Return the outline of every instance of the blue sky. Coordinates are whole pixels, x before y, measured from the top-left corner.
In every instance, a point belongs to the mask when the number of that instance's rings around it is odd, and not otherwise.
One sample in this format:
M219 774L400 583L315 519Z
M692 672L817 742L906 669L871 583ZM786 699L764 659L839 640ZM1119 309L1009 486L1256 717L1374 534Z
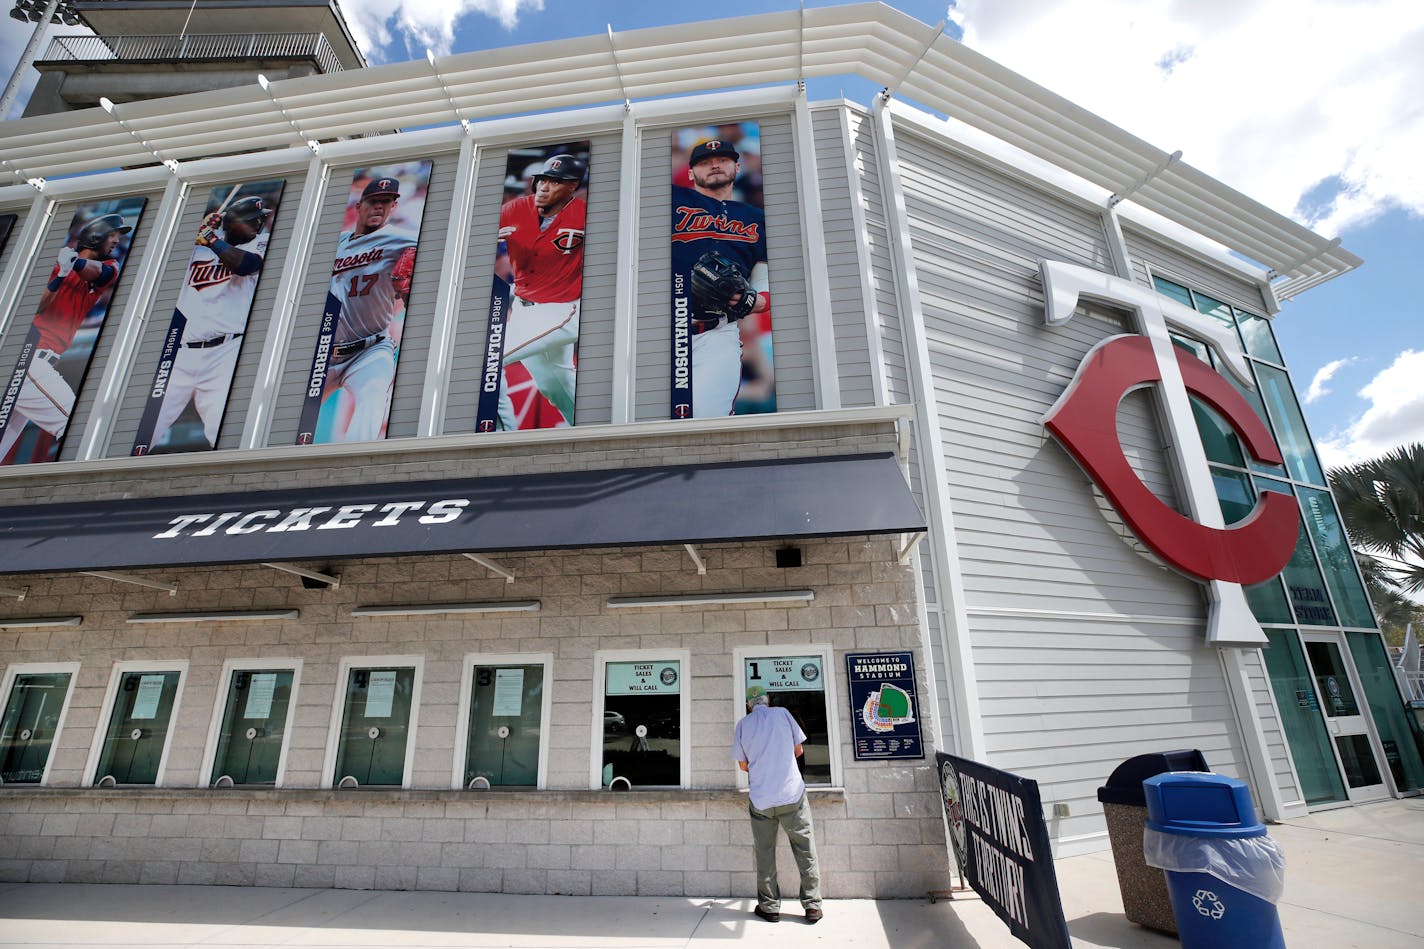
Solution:
M1185 161L1343 244L1367 260L1364 267L1284 304L1276 329L1298 390L1307 395L1306 415L1328 465L1371 457L1400 444L1424 440L1424 312L1413 284L1424 259L1424 112L1424 3L1412 0L1078 0L890 0L890 5L929 24L947 21L949 35L1167 151L1183 149ZM620 0L339 0L373 63L503 46L701 20L796 8L790 0L726 0L714 6ZM812 82L811 98L841 95L866 103L876 90L866 83ZM23 27L7 18L0 22L0 61L13 63L27 35ZM806 0L807 7L835 5L836 0Z

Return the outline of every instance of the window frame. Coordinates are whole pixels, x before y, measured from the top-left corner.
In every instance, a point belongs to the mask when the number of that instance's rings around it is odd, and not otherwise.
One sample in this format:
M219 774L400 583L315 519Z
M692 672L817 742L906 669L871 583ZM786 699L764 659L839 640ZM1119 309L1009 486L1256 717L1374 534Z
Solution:
M55 728L54 736L38 786L43 787L49 784L55 755L73 697L81 665L79 661L66 662L12 663L7 666L0 682L0 714L8 706L16 679L23 675L33 675L69 673L70 679Z
M678 661L680 666L679 709L679 783L675 790L689 790L692 785L692 743L691 650L683 648L658 649L654 648L600 650L595 652L589 769L589 790L602 790L603 717L606 697L606 668L609 663L634 662L653 662L670 659ZM671 786L648 786L647 790L665 790Z
M89 757L84 771L86 788L96 786L101 777L97 772L102 756L105 737L111 724L120 684L125 675L133 673L165 674L175 672L179 674L171 708L168 728L153 785L117 785L123 787L168 787L165 780L175 732L180 721L181 703L188 678L189 660L179 660L127 660L114 662L101 706L101 716L96 724Z
M410 789L414 761L425 660L424 655L366 655L341 657L333 690L332 710L322 770L321 788L337 790L341 779L335 772L342 727L345 717L345 698L351 672L356 669L409 668L413 669L410 715L407 725L407 741L404 754L401 790ZM391 789L391 785L360 785L359 789Z
M543 669L543 681L540 726L540 741L535 790L546 790L548 782L548 766L553 684L552 674L554 657L553 653L467 653L462 660L456 737L452 769L451 787L456 790L465 789L464 776L470 741L470 713L475 668L481 666L541 665ZM502 786L493 786L492 791Z
M745 662L751 659L781 657L798 654L818 656L822 662L825 700L827 704L827 738L829 746L830 780L828 784L807 784L808 791L828 790L844 787L844 774L842 757L842 732L835 660L835 647L830 644L787 643L768 645L745 645L736 647L733 652L732 696L731 694L733 725L745 715L745 687L743 677ZM729 759L729 767L735 772L737 787L741 790L749 789L748 775ZM731 748L732 738L729 734L727 747Z
M256 659L227 659L222 666L200 772L198 776L198 787L212 788L211 774L214 766L227 699L232 687L233 673L240 671L291 671L293 675L287 713L287 725L284 731L274 787L284 787L294 717L301 680L303 660L296 658L277 658L272 660Z

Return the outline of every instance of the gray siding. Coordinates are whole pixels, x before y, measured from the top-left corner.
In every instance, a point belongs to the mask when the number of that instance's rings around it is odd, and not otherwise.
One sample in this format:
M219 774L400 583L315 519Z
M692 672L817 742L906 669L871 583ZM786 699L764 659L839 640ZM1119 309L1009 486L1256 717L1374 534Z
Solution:
M851 108L847 113L853 164L859 185L859 198L865 217L865 237L869 262L868 271L876 319L874 328L879 338L880 358L885 374L886 400L888 404L908 404L913 401L910 390L906 343L900 320L900 310L896 286L896 268L888 228L888 215L881 182L881 156L877 153L874 117Z
M1122 229L1128 249L1134 279L1150 286L1148 267L1154 275L1164 277L1202 291L1216 298L1232 303L1257 314L1264 315L1266 310L1259 287L1251 281L1212 266L1180 250L1174 249L1168 243L1125 225Z
M126 317L127 304L136 276L148 255L155 252L149 240L162 199L162 191L144 193L147 201L138 227L133 231L129 254L125 261L82 386L79 390L59 456L59 460L73 460L77 455L83 432L121 325ZM0 347L0 371L8 375L13 368L29 331L58 252L67 240L69 226L78 208L100 199L58 205L41 243L38 256L31 264L25 285ZM76 339L83 339L86 333L82 330Z
M1088 623L1078 616L1020 616L971 612L981 707L993 764L1037 779L1044 787L1044 801L1069 802L1072 816L1059 827L1060 837L1080 836L1098 829L1096 791L1117 764L1135 754L1181 747L1200 748L1213 770L1245 777L1244 756L1216 650L1205 646L1198 623L1150 623L1129 619Z
M203 218L212 184L195 185L181 214L173 249L164 265L152 309L147 317L105 453L106 457L129 456L142 413L191 256L189 240L196 233ZM300 169L285 173L244 175L244 182L285 178L286 184L281 201L271 223L271 236L261 278L254 298L216 447L224 450L238 448L261 357L269 338L270 319L286 260L306 178Z
M434 161L421 227L416 270L405 320L391 406L387 438L415 435L424 386L424 379L437 287L445 268L444 245L452 191L458 160L456 153L444 152L383 159L379 163L382 167L431 157ZM294 444L325 298L330 284L330 271L350 192L350 182L357 164L333 168L310 252L306 279L299 294L294 324L275 401L268 445L281 446Z
M848 165L848 148L842 127L844 108L818 109L812 115L816 167L814 178L819 191L841 404L846 407L875 405L873 375L875 368L868 334L865 298L866 255L862 251L862 228L858 226L859 172Z
M1119 761L1137 752L1184 745L1203 748L1215 769L1240 774L1244 757L1219 662L1204 640L1204 605L1199 587L1138 554L1100 512L1087 478L1042 429L1042 417L1061 394L1087 351L1105 337L1128 331L1118 313L1083 308L1066 327L1045 328L1038 262L1045 258L1110 269L1104 234L1098 216L968 161L905 129L896 132L945 459L990 761L1043 781L1045 800L1079 802L1074 814L1093 814L1095 789ZM1119 432L1145 483L1171 504L1174 492L1149 397L1126 399L1119 413ZM1097 818L1059 826L1059 835L1070 837L1098 829ZM1141 687L1124 688L1123 670L1130 668Z
M592 137L588 181L588 206L577 365L576 424L608 423L611 418L612 366L619 220L618 203L620 184L620 133L610 133ZM508 148L499 147L480 151L467 260L462 273L462 301L455 336L449 397L443 431L450 434L475 430L488 320L493 265ZM534 144L554 144L545 140Z

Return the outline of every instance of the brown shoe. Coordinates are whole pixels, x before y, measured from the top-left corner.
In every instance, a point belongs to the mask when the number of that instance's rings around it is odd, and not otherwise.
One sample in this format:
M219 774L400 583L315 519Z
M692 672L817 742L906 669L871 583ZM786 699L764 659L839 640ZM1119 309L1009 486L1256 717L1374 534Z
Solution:
M805 909L805 919L807 924L814 924L819 922L823 917L823 910L819 907L813 907Z
M758 917L770 923L777 923L780 919L780 913L767 911L758 904L754 909L754 914Z

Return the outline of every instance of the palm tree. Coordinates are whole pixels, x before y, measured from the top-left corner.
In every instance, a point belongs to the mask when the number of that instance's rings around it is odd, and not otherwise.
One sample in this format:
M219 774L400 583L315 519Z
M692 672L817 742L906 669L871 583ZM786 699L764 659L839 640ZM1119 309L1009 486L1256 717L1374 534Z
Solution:
M1409 596L1424 592L1424 445L1417 443L1396 449L1379 458L1329 471L1329 480L1347 530L1355 545L1357 558L1382 627L1401 632L1409 622L1424 622L1424 608Z

